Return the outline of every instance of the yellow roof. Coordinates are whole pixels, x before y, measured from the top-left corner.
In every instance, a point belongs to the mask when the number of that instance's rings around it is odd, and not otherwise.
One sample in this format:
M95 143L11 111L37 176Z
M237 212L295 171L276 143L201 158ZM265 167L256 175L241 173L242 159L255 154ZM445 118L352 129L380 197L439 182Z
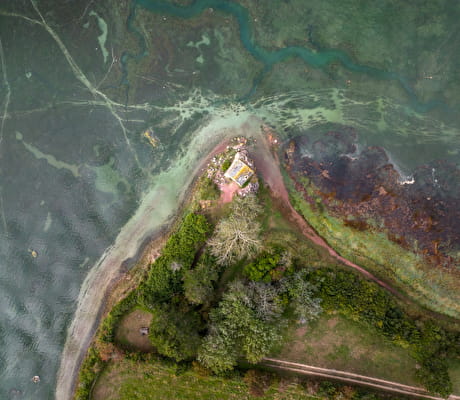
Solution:
M230 166L227 170L224 175L229 178L236 182L238 185L243 186L246 181L255 173L251 168L238 158L235 158Z

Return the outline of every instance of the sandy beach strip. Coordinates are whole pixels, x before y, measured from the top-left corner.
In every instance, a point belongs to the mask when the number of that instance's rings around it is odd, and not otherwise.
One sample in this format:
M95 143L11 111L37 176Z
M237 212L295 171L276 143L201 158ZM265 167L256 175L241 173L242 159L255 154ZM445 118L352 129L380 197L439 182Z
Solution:
M213 156L223 151L229 143L227 139L241 133L238 128L233 130L231 124L236 121L228 121L228 128L219 120L219 130L212 130L212 124L202 131L205 132L190 143L190 151L192 155L188 153L177 162L178 166L175 170L166 172L156 185L147 193L135 214L122 229L116 239L115 243L106 250L97 263L90 271L84 281L79 296L75 314L68 331L57 377L55 400L70 400L74 393L78 378L79 370L99 324L105 308L107 297L113 287L124 275L123 265L129 264L133 265L142 255L142 250L148 242L159 239L174 221L186 199L194 181L202 172L204 167ZM217 143L203 158L203 150ZM162 203L168 206L159 207Z

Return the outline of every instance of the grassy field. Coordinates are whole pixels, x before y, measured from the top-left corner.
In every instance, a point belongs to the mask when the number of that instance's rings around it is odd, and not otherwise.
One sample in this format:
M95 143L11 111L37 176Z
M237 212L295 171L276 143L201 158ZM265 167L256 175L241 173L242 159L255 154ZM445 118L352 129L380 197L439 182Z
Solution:
M307 266L312 266L316 267L333 264L336 264L336 260L330 256L326 250L306 239L295 224L287 219L283 214L285 205L274 199L271 195L268 188L261 184L258 195L260 201L263 206L263 211L260 219L264 241L268 243L278 244L288 249L293 255L301 260Z
M201 376L191 370L183 373L178 373L177 368L153 362L137 362L129 360L123 360L120 362L111 364L102 374L94 387L91 400L203 400L252 399L247 385L240 376L228 379L217 377ZM287 384L281 380L271 386L263 396L257 398L261 400L311 400L319 398L307 394L300 385L291 383Z
M456 395L460 395L460 359L456 360L452 360L449 364L449 374L451 378L453 385L453 393Z
M273 356L283 359L323 367L342 370L379 378L397 381L401 383L419 386L419 382L415 379L416 361L410 357L408 350L387 341L383 337L361 323L355 322L339 315L331 315L323 314L318 320L313 322L307 327L292 329L289 333L286 345Z

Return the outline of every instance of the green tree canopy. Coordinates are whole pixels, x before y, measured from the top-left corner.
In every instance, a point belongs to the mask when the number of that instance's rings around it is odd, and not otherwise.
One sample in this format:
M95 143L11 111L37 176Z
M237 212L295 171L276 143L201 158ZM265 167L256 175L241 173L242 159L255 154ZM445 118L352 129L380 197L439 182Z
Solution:
M203 263L199 263L195 269L189 270L184 273L183 283L185 296L189 302L196 305L205 303L212 295L214 290L213 282L217 280L219 275L217 269Z
M298 320L303 323L316 318L321 313L322 309L320 305L321 299L314 296L318 288L307 280L307 274L304 269L282 279L281 284L281 290L288 298L288 303Z
M201 339L199 332L201 328L201 319L198 313L194 311L182 312L177 306L167 305L156 306L153 312L153 319L150 326L149 337L152 343L160 354L174 359L180 361L193 358L196 354L197 349L200 345Z
M196 252L205 242L207 235L211 228L205 217L199 214L189 213L183 220L178 231L171 235L164 247L162 251L162 255L153 263L149 271L147 279L141 286L139 292L139 303L147 308L151 308L158 302L165 301L171 298L175 294L182 290L181 280L184 272L190 268L193 263Z
M243 356L252 363L260 361L281 338L281 331L283 324L281 319L282 309L278 300L278 292L273 286L258 282L245 283L241 281L234 281L230 285L218 307L210 313L211 325L209 332L203 342L197 358L207 367L217 373L232 369L236 365L238 356Z

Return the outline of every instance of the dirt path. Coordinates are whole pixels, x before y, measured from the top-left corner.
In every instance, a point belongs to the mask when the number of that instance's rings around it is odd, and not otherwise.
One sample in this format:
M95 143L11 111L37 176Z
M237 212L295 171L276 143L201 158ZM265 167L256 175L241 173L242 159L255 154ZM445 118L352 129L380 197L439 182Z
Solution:
M355 374L349 372L323 368L276 359L266 358L261 363L261 365L274 369L287 371L305 375L322 377L349 383L362 385L382 390L406 395L435 400L446 400L432 395L423 388L406 385L396 382L389 381L362 375ZM460 400L460 396L451 395L447 400Z
M400 293L386 283L382 281L368 271L338 254L333 248L329 246L323 238L317 234L314 230L298 212L294 209L289 200L289 196L280 171L279 160L273 156L266 140L261 140L254 148L251 152L257 170L261 175L264 181L267 183L275 198L281 199L285 209L287 218L298 226L304 236L316 244L327 250L330 255L342 263L358 271L369 279L375 282L393 294L400 297Z
M230 203L232 200L234 195L240 188L235 182L231 182L231 183L223 185L221 188L221 192L222 192L220 200L221 204L223 204Z

